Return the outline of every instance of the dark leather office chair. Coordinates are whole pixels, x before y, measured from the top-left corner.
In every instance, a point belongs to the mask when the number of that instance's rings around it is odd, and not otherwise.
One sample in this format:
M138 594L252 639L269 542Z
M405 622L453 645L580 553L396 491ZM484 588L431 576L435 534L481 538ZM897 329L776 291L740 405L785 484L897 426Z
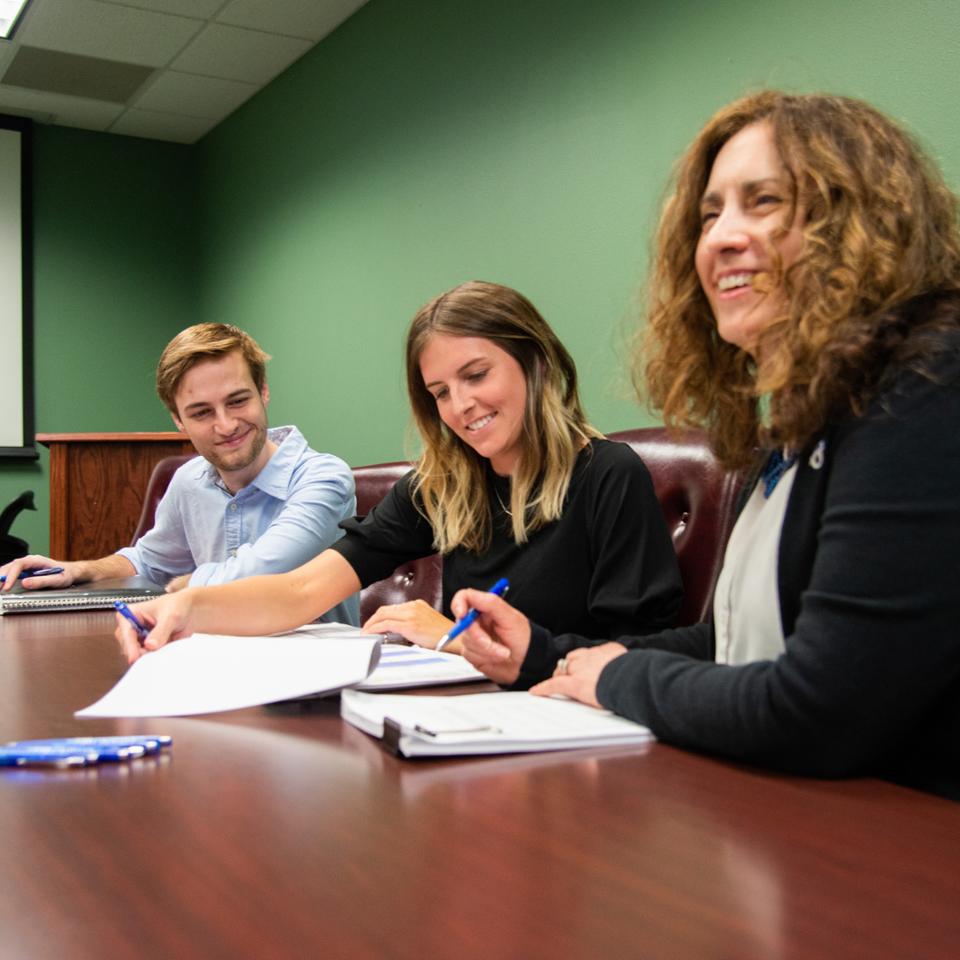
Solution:
M437 554L400 565L389 577L370 585L361 591L360 600L362 622L371 616L381 605L401 603L411 600L422 599L439 611L442 604L442 560ZM411 464L407 462L390 462L353 468L353 472L356 485L357 514L362 517L369 513L400 478L410 470Z
M154 524L156 509L177 469L193 457L194 455L177 455L169 456L158 461L151 474L144 497L141 513L131 541L131 545L135 544L137 540L152 528Z
M608 434L609 439L627 443L642 457L649 471L676 550L684 586L685 597L677 622L679 626L709 619L716 580L722 565L725 548L735 517L735 510L742 477L725 471L714 458L702 433L690 430L672 438L664 428L641 428Z

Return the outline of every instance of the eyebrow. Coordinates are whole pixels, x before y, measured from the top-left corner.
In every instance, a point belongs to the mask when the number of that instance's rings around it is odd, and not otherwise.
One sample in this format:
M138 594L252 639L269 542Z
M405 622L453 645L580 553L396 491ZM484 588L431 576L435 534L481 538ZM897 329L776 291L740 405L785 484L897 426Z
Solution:
M753 192L768 184L776 184L782 186L784 182L782 177L776 176L771 176L743 182L741 186L744 192L749 193ZM712 191L703 195L700 202L701 206L712 204L720 203L722 199L720 193L716 191Z
M481 356L469 360L465 363L456 371L456 375L461 375L474 364L486 361L488 358ZM434 386L442 385L444 381L436 380L425 384L425 388L429 389Z
M253 391L249 388L243 388L230 393L226 398L226 402L246 396L252 395ZM214 405L208 401L198 401L187 405L184 409L185 412L193 411Z

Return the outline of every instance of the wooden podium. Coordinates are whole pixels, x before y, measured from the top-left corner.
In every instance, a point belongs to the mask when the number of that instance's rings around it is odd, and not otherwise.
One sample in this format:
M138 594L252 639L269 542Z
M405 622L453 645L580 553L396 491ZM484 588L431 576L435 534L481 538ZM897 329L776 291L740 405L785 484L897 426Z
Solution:
M37 434L36 440L50 449L50 556L57 559L91 559L107 555L129 544L139 518L148 481L156 462L168 456L195 453L194 448L185 435L177 432L142 433Z

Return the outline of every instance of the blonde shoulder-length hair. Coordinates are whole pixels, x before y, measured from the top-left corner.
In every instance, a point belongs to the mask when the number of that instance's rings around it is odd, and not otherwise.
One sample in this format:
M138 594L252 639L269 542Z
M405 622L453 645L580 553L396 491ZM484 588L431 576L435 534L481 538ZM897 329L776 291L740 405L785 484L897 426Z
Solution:
M441 421L435 400L423 382L419 359L427 343L436 334L487 339L508 353L521 367L526 383L526 402L522 426L522 453L512 477L510 504L513 537L517 543L525 543L533 532L561 516L578 453L591 438L602 436L587 421L579 401L576 368L570 355L530 301L511 288L488 282L468 281L436 297L419 310L409 328L406 350L407 385L414 420L424 448L415 466L413 492L434 532L434 545L441 554L458 547L479 553L488 548L492 533L492 514L487 484L486 461L460 439Z
M960 288L957 199L911 137L890 119L863 101L830 95L791 95L767 90L736 101L713 116L677 164L673 191L661 215L647 292L647 323L634 356L634 381L669 425L705 427L718 458L728 466L745 466L759 442L800 449L834 417L863 411L889 361L912 349L908 359L922 369L925 350L935 349L936 338L913 338L908 346L909 324L955 326L952 315L898 309L911 298ZM761 122L769 124L788 178L791 206L783 231L799 216L805 241L800 255L784 270L773 249L775 271L767 292L783 293L783 309L763 331L755 354L762 362L721 339L694 264L701 227L700 203L716 156L727 141L746 126ZM764 419L759 398L770 398Z

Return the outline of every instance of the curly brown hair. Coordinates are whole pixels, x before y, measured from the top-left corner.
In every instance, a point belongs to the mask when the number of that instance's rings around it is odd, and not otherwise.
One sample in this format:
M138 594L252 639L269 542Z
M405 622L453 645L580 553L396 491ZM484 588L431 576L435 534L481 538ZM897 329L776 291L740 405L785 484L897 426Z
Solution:
M960 243L957 199L908 133L870 105L848 97L763 92L738 100L715 114L677 164L672 195L666 202L656 234L656 251L647 290L648 318L634 355L634 381L669 426L705 427L719 460L731 468L748 464L758 442L800 449L830 421L848 411L861 414L887 364L909 337L911 323L925 323L925 317L896 309L909 299L934 292L960 290ZM740 130L759 121L770 124L791 189L789 225L799 211L804 237L803 252L773 279L783 295L783 308L761 334L756 354L762 363L720 337L696 271L695 254L701 231L700 203L717 153ZM939 312L931 323L955 327L955 315ZM924 338L914 352L932 349L932 339ZM764 416L759 398L770 397Z

